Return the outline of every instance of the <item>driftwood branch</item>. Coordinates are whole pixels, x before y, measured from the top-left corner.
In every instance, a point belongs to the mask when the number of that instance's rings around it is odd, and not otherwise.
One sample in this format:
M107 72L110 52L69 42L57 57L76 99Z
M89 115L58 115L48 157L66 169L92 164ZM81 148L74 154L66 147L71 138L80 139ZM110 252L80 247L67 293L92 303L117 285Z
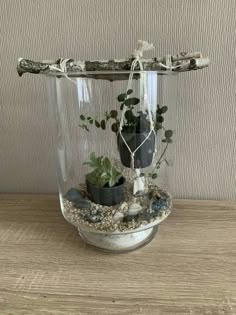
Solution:
M17 69L18 73L21 77L24 73L43 74L58 73L59 77L63 71L69 76L75 76L88 77L113 80L127 79L128 75L126 74L122 75L117 72L117 77L112 73L109 79L109 75L88 73L94 71L130 71L133 58L118 60L96 61L75 61L72 59L59 59L56 61L49 61L37 62L21 58L18 60ZM147 71L167 71L182 72L201 69L207 67L210 62L209 58L204 58L200 52L195 52L193 53L181 53L177 55L170 56L172 69L168 69L167 57L147 59L142 59L143 69ZM134 70L140 70L138 62ZM64 63L64 69L62 69L62 63Z

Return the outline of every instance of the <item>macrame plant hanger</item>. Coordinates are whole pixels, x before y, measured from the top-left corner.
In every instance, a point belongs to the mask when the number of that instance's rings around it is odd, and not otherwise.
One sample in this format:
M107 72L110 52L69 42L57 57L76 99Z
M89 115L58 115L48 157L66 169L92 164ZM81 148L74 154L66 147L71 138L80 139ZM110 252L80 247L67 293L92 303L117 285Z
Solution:
M155 136L154 124L152 115L148 98L146 84L144 84L144 99L143 97L144 104L147 104L147 108L149 120L150 122L150 130L148 134L139 146L133 151L131 149L124 138L122 134L122 132L124 124L124 119L125 113L127 109L127 106L124 106L121 114L121 118L119 130L118 132L130 153L131 157L131 169L134 169L135 154L149 138L153 132ZM149 44L148 42L139 40L138 42L138 46L137 48L132 55L135 59L133 61L131 65L131 72L129 76L128 83L126 91L126 95L127 95L127 91L131 89L132 87L132 82L135 68L138 63L141 71L143 71L143 67L142 62L140 59L143 55L143 51L145 51L150 50L154 48L153 44ZM146 73L140 73L143 77Z
M136 147L134 151L132 151L122 134L124 123L125 112L127 111L128 107L124 106L122 111L121 116L120 124L118 133L130 153L131 163L130 167L134 172L135 166L135 155L136 153L150 137L153 132L155 139L155 149L156 147L156 135L154 127L153 116L151 110L147 92L146 79L145 81L146 74L143 70L143 66L141 58L143 57L143 52L150 50L154 48L153 44L149 44L149 43L145 41L139 40L137 48L132 55L134 59L131 65L131 72L129 76L126 92L128 96L127 91L132 88L132 82L135 68L138 63L141 73L141 78L143 78L144 85L143 88L143 95L144 93L143 100L144 104L146 107L150 124L150 130L148 134L138 147ZM144 182L141 180L139 180L138 188L134 188L134 194L139 190L144 190ZM134 176L139 178L140 170L136 169L136 176Z

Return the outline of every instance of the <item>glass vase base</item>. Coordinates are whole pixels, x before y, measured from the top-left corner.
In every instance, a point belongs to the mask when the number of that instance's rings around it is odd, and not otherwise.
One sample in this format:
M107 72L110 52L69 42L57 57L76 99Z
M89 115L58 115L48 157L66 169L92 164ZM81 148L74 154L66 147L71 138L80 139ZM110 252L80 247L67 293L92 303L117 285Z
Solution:
M104 234L93 232L84 231L78 228L79 234L84 241L88 244L94 247L99 250L114 253L123 253L132 251L142 247L148 244L155 236L159 229L159 225L141 231L128 233L112 234Z

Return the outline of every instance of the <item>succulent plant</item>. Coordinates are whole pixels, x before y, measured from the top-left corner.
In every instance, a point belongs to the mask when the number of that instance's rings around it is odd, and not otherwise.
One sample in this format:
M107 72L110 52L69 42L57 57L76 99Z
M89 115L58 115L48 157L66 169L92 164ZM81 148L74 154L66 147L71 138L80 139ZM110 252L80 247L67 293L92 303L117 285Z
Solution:
M89 161L83 162L85 163L82 164L87 165L94 169L93 170L93 171L87 174L86 177L87 181L88 181L92 184L101 187L112 187L116 185L119 181L121 177L121 172L115 168L109 158L101 156L97 157L96 156L94 152L93 151L90 155Z

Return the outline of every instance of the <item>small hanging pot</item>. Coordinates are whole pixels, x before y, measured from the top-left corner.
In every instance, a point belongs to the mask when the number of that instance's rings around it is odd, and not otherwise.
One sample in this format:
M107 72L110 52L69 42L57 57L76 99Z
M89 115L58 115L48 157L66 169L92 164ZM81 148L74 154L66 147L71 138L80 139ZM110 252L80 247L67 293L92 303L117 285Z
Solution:
M153 131L149 136L149 131L143 131L137 132L133 130L132 132L129 127L123 126L121 133L126 142L126 144L119 133L118 134L117 143L118 141L118 148L120 155L121 163L126 167L130 168L132 163L132 158L131 153L128 148L128 146L133 153L140 145L140 148L135 152L134 157L134 168L145 168L151 165L153 159L153 155L155 150L155 136ZM146 138L146 140L142 145L142 143Z

